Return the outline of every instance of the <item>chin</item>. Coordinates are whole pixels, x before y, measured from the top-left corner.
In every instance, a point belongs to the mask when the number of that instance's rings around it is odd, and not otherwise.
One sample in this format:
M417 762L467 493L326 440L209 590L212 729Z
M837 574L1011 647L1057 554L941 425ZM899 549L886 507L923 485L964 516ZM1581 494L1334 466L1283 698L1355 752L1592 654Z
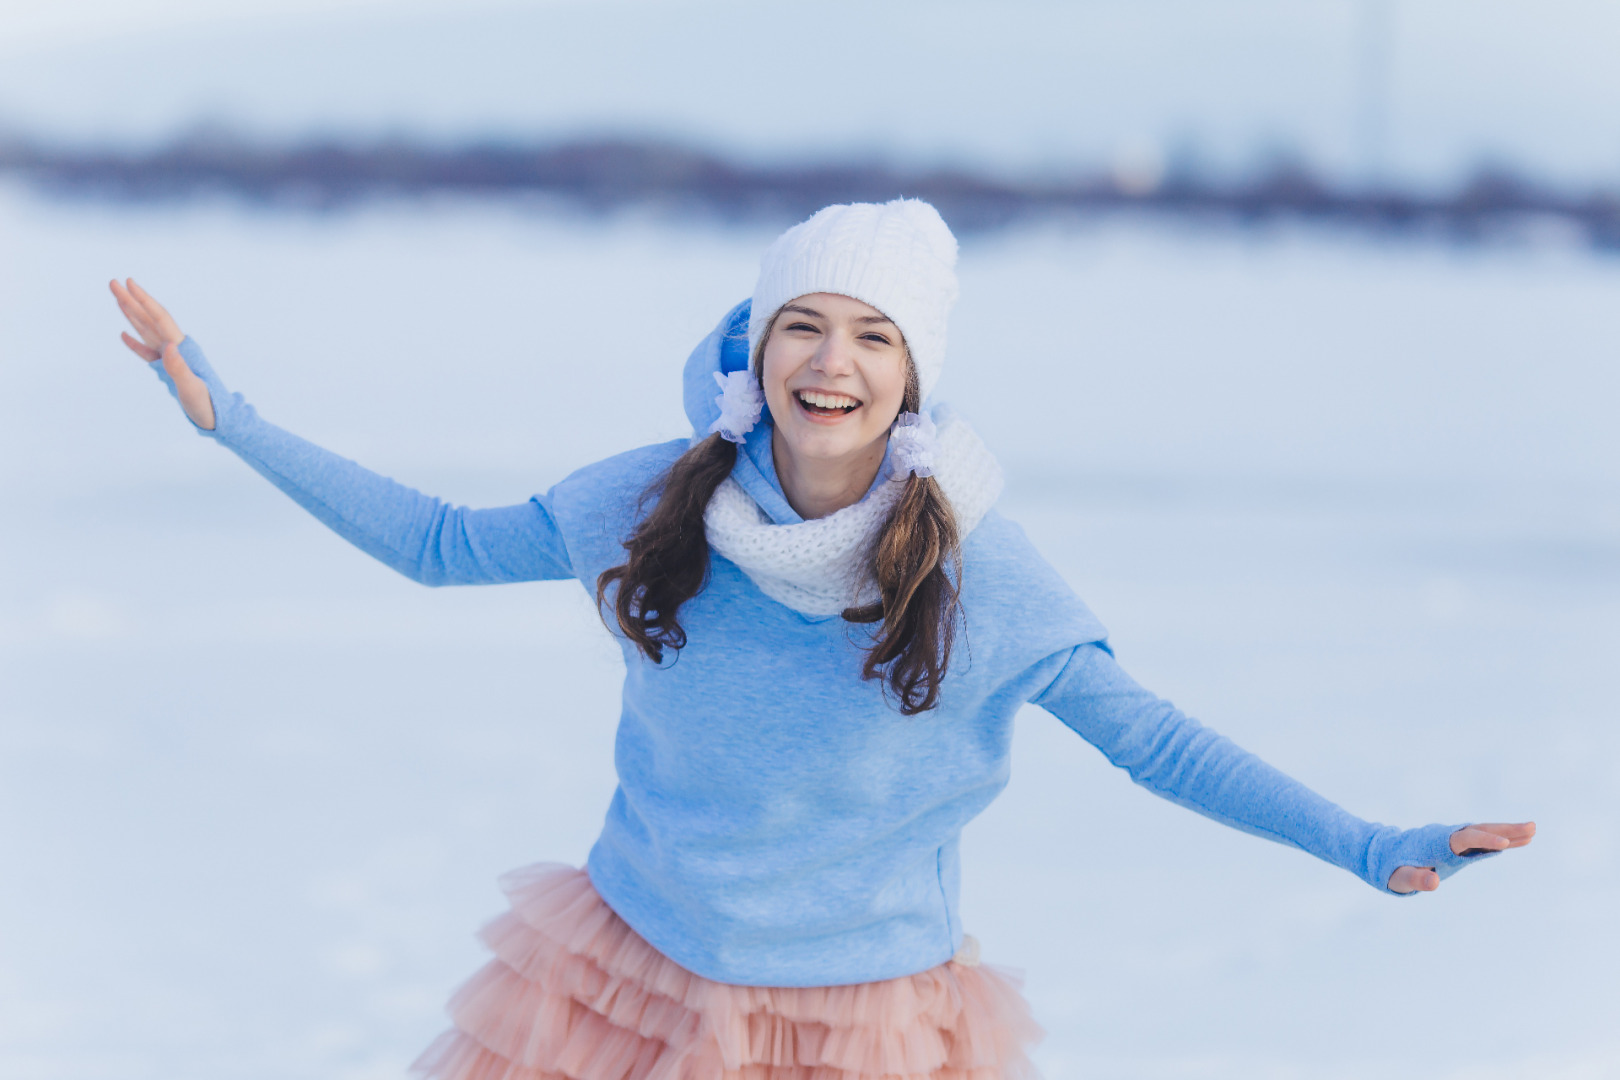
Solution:
M836 437L824 432L799 432L786 435L787 447L794 455L808 459L821 460L835 460L849 455L855 452L863 445L857 440Z

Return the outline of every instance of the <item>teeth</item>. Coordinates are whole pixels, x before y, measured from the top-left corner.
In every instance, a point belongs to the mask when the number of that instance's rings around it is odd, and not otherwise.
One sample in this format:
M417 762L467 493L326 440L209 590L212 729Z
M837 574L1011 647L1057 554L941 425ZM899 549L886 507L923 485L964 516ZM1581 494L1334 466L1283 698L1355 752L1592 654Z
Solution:
M807 404L823 408L846 408L860 404L857 399L846 395L809 390L800 390L797 395Z

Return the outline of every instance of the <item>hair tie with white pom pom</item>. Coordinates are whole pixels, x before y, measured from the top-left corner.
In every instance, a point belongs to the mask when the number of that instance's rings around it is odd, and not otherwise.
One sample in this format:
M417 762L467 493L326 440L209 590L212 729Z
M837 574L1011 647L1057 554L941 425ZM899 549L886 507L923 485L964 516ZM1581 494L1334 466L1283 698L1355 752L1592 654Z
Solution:
M937 429L933 419L926 414L907 412L900 414L890 431L890 478L899 482L913 472L919 477L933 477L938 447Z
M750 371L735 371L729 373L713 372L714 377L723 392L715 398L721 414L709 427L710 433L719 433L724 439L742 445L746 436L758 422L764 406L764 396L757 380Z

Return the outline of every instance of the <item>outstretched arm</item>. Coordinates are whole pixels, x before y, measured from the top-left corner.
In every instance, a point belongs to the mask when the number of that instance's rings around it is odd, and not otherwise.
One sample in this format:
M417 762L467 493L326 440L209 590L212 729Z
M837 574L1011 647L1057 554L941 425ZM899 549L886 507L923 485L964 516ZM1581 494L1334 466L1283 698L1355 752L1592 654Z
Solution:
M133 281L110 283L114 296L140 338L123 333L124 344L151 365L200 432L219 441L345 539L406 576L428 585L485 584L572 577L573 573L563 540L542 497L509 507L475 510L452 506L379 475L262 420L241 395L228 392L193 340L184 336L164 308Z
M1139 686L1099 644L1076 648L1058 678L1033 701L1055 714L1145 788L1225 824L1299 848L1356 874L1376 888L1401 894L1437 889L1441 880L1474 859L1529 843L1535 825L1434 825L1408 830L1369 823L1352 815Z

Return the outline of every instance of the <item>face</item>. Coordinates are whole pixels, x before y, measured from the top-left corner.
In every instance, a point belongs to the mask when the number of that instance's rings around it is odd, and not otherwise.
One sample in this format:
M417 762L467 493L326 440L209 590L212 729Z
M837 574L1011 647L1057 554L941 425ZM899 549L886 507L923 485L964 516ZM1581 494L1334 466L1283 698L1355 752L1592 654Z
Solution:
M831 462L842 458L857 459L880 451L889 429L901 409L907 382L907 354L899 328L880 312L859 300L837 294L815 293L792 300L778 313L770 329L763 352L761 382L777 433L794 456Z

